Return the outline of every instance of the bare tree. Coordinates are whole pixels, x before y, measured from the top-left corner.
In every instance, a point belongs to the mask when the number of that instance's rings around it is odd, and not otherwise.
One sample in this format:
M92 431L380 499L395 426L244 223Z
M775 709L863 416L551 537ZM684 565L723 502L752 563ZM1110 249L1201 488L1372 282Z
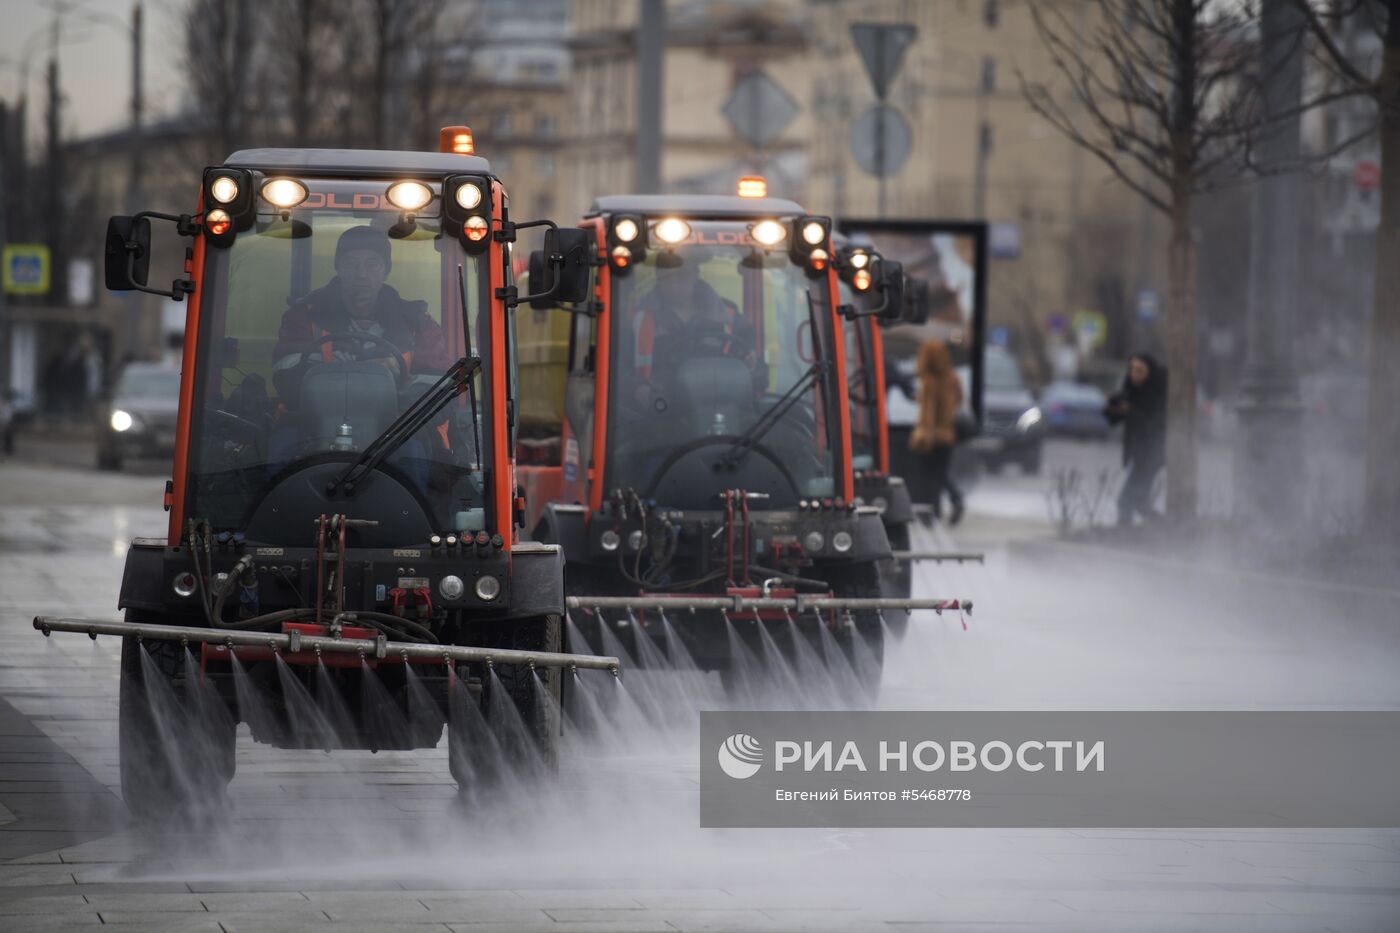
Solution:
M1374 127L1380 150L1379 210L1371 318L1369 328L1369 374L1366 465L1365 515L1368 529L1376 540L1393 542L1400 519L1400 415L1400 364L1400 216L1400 0L1337 0L1320 13L1321 4L1296 0L1308 25L1314 59L1321 64L1338 90L1366 97L1375 104L1377 121ZM1364 43L1350 44L1341 41L1337 30L1343 25L1356 28L1358 33L1370 32L1378 42L1379 54L1367 55Z
M1073 17L1063 4L1033 4L1029 7L1063 89L1021 75L1022 91L1030 106L1065 137L1102 161L1120 181L1169 218L1168 281L1165 311L1167 363L1170 372L1166 485L1168 512L1180 521L1193 518L1197 507L1196 386L1197 382L1196 261L1193 237L1193 199L1218 185L1227 165L1239 159L1239 138L1248 122L1249 104L1247 73L1251 65L1238 20L1223 14L1215 0L1102 0L1097 4L1073 4Z
M256 95L247 80L258 51L253 40L251 3L246 0L191 0L185 14L185 68L190 80L197 116L204 118L212 130L212 157L221 159L247 141L249 121Z

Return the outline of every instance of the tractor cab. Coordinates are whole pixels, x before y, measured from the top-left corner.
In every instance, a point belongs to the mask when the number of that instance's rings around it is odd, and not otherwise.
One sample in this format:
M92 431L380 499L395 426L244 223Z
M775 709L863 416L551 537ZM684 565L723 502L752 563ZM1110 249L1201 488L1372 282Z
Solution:
M40 629L122 635L121 762L125 797L140 815L232 777L234 723L247 720L256 739L285 747L410 748L436 744L448 721L453 775L466 784L485 739L469 734L474 719L447 715L449 696L478 705L515 704L538 750L554 754L561 669L616 666L614 660L561 654L562 562L558 548L516 540L521 508L512 455L515 402L513 307L522 298L576 300L586 295L589 253L585 231L511 220L507 192L487 160L472 154L469 129L446 128L439 152L281 149L242 150L204 171L195 214L112 217L107 234L107 285L188 300L173 479L167 484L168 538L132 543L119 598L126 622L37 619ZM150 287L151 220L168 221L188 239L183 276L167 290ZM518 296L509 252L517 228L547 226L542 291ZM192 714L179 728L202 733L202 741L161 743L150 698L168 687ZM309 728L296 703L303 694L348 710L331 734ZM410 681L437 705L407 714ZM215 752L184 760L185 745Z
M591 300L565 309L575 314L568 351L558 464L522 469L532 508L527 525L540 540L563 545L570 605L622 607L629 613L573 615L585 639L605 623L628 643L660 612L707 607L712 618L677 627L689 653L703 666L724 671L732 659L725 625L715 625L715 596L734 601L721 615L757 645L757 626L786 620L803 600L866 600L879 597L877 563L891 554L879 513L855 498L846 314L870 313L840 307L829 218L811 215L794 201L765 197L629 195L598 198L582 223L593 233L597 258ZM882 636L878 614L846 610L839 615L812 610L805 623L828 626L849 643L858 629L876 657ZM868 269L866 281L884 304L899 306L897 263ZM736 611L756 596L771 610Z

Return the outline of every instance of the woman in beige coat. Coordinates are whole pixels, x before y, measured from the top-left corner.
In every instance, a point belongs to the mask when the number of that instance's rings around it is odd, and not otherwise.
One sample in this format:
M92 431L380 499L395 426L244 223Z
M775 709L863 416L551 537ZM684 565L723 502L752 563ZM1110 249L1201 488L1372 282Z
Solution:
M931 478L933 518L942 520L942 499L945 492L950 503L949 524L954 526L962 519L964 504L962 493L954 484L951 477L951 461L957 439L955 421L962 399L962 386L953 369L949 352L945 343L939 340L930 340L920 347L918 358L919 400L919 417L911 433L909 444L911 450L924 455Z

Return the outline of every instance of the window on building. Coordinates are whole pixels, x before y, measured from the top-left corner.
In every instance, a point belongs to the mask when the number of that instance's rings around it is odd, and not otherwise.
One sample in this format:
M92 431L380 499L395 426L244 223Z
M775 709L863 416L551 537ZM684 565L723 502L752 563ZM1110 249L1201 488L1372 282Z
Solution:
M557 121L554 114L538 114L535 119L535 131L538 136L545 137L551 137L555 134Z
M999 25L999 0L984 0L984 22L987 28L994 29Z
M994 58L990 56L986 56L983 60L982 67L982 91L989 93L996 91L996 62Z
M535 170L537 175L541 177L553 177L555 170L555 163L554 156L550 154L541 154L536 157L535 164Z
M509 112L503 112L496 115L493 122L493 130L496 135L504 136L508 135L512 132L513 126L512 114Z

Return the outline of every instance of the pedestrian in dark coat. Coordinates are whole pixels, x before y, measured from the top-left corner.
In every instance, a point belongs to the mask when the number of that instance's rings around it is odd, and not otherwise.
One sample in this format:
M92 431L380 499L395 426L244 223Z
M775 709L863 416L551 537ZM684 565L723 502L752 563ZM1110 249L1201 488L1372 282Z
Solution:
M1127 471L1118 500L1118 521L1121 527L1131 525L1139 514L1145 520L1160 516L1152 506L1152 492L1156 477L1165 462L1167 411L1167 370L1150 354L1140 353L1132 356L1121 390L1110 397L1104 413L1110 424L1124 424L1122 461Z
M954 526L960 521L964 510L963 495L951 479L951 461L957 438L955 422L962 399L961 383L953 369L948 348L942 340L929 340L920 347L917 367L918 371L919 417L910 434L909 449L924 455L931 478L932 509L934 518L942 519L942 498L946 492L951 508L949 523Z

